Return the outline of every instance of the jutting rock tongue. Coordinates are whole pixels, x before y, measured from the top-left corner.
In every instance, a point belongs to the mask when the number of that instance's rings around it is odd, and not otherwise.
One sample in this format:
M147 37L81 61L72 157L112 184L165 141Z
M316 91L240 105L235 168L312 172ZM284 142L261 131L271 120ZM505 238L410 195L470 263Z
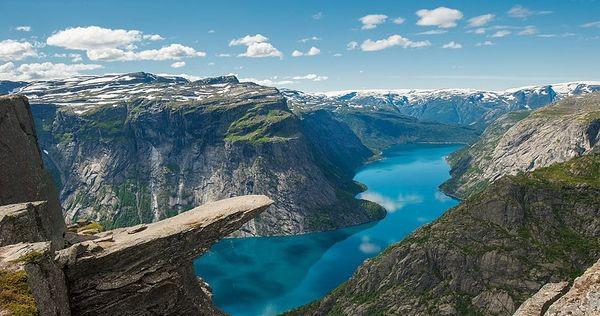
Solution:
M20 95L0 96L0 205L4 205L37 201L47 201L43 206L36 206L36 212L28 212L32 219L31 223L37 225L36 229L39 233L32 239L28 236L16 236L17 240L11 241L34 242L48 240L52 241L52 248L59 249L63 247L64 241L65 225L57 193L51 180L49 173L44 168L35 130L33 118L27 98ZM0 220L4 221L4 213Z

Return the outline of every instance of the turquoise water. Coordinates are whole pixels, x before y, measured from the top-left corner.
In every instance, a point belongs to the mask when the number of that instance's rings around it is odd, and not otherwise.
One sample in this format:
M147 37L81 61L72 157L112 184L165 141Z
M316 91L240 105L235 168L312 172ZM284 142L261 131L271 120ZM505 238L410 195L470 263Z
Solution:
M349 278L358 266L366 259L374 256L389 245L397 242L420 226L435 219L458 202L442 194L436 187L448 178L449 168L443 158L458 149L459 145L412 144L395 147L385 152L383 160L368 164L357 172L355 179L369 187L359 197L377 202L388 210L388 215L382 220L375 223L347 228L329 232L308 234L299 236L231 239L223 240L212 247L211 251L194 261L195 272L212 286L215 304L231 315L273 315L310 302L323 296Z

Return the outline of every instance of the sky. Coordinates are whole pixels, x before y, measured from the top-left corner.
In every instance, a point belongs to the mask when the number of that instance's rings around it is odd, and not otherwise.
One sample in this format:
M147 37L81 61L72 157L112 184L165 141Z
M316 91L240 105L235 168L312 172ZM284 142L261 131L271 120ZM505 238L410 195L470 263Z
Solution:
M192 79L232 74L241 79L267 85L309 91L324 91L358 89L445 88L468 88L497 90L521 86L600 79L600 2L591 0L519 1L398 1L306 0L214 1L104 0L100 1L0 0L0 11L5 13L0 20L0 80L38 80L82 75L144 71L153 73L182 75Z

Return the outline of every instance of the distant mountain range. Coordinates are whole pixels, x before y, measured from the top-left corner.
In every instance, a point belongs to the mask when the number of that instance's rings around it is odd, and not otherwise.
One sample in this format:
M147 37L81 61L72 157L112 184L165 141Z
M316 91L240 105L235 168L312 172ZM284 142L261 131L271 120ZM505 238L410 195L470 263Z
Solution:
M321 93L307 93L299 91L282 89L282 93L297 107L304 108L324 107L342 109L347 108L390 111L414 117L420 120L438 122L448 124L469 125L479 127L484 127L501 115L510 111L540 108L552 102L563 99L568 96L600 91L600 82L586 81L546 85L533 86L497 91L491 91L467 89L450 89L428 90L407 89L389 90L357 90L337 91Z

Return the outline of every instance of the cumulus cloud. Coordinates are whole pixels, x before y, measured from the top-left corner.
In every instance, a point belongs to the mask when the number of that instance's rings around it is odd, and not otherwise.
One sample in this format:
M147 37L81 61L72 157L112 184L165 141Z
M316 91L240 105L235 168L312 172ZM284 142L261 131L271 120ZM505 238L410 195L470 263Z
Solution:
M61 47L69 49L84 50L125 47L143 39L143 35L141 31L135 30L113 29L104 28L96 26L91 26L87 27L79 27L69 28L57 32L47 38L46 43L49 45Z
M401 17L398 17L392 21L394 22L392 23L397 24L403 24L405 21L405 19Z
M296 84L300 81L312 81L316 82L323 81L328 79L329 77L310 73L312 74L293 76L287 76L283 77L275 76L268 78L264 79L250 78L240 78L239 80L242 82L252 82L256 83L260 85L271 86L285 86L289 85Z
M446 7L439 7L432 10L422 9L417 11L416 14L420 18L417 22L417 25L424 26L436 26L442 28L451 28L456 26L458 20L462 19L463 15L461 11L455 9L451 9Z
M147 60L155 60L159 61L166 60L179 60L183 58L198 57L202 57L206 56L206 52L197 51L193 48L178 44L170 44L172 45L162 47L158 49L145 50L136 52L124 50L117 48L108 48L89 50L87 52L88 58L93 61L124 61Z
M500 30L496 32L490 37L497 38L499 38L507 36L511 34L511 31L505 30Z
M448 43L447 43L442 46L442 48L447 49L458 49L462 48L462 45L453 41L452 41Z
M293 58L294 57L309 56L315 56L319 54L320 54L321 50L316 47L313 46L305 53L298 50L294 50L292 53Z
M231 57L231 54L225 53L220 53L215 56L219 57Z
M152 41L157 41L164 40L164 39L161 35L155 34L149 34L147 35L143 35L143 39L149 40Z
M179 44L173 44L156 49L138 51L134 51L136 47L135 43L145 40L152 41L157 41L165 39L157 34L145 34L138 30L112 29L95 26L89 26L87 27L79 27L69 28L57 32L47 38L46 43L49 45L61 47L68 49L79 50L85 51L88 58L93 61L122 61L145 60L178 60L182 58L197 57L202 57L207 54L190 47Z
M1 65L0 66L0 79L7 80L26 80L24 81L34 80L53 79L70 77L78 75L83 71L93 70L102 68L102 65L90 64L75 64L53 63L49 62L39 63L23 64L17 67L11 62Z
M524 7L520 5L515 5L507 12L508 16L515 18L525 19L532 16L537 15L543 15L550 14L553 12L551 11L535 11Z
M358 48L359 46L359 45L356 41L353 41L349 42L346 46L347 50L354 50Z
M170 65L173 68L180 68L185 66L187 64L183 61L178 61L180 62L175 62Z
M387 38L382 39L374 41L370 39L365 40L360 47L362 51L377 51L396 46L399 46L405 48L414 48L430 46L432 44L428 41L419 41L415 42L403 37L399 35L392 35Z
M15 30L25 32L30 32L32 27L28 26L22 25L24 26L19 26L15 27Z
M18 61L24 59L28 57L37 57L38 54L35 48L31 43L24 41L17 41L9 39L7 40L0 41L0 60L5 61Z
M377 25L384 23L387 20L388 16L381 14L372 14L361 17L359 20L362 24L362 25L361 29L365 30L369 29L373 29L377 27Z
M231 40L228 46L238 46L240 45L247 46L246 52L245 52L237 56L244 57L260 58L263 57L277 57L282 58L283 54L276 48L272 44L268 43L268 38L260 34L254 35L247 35L241 38Z
M472 18L468 20L468 26L471 27L481 27L486 25L494 19L495 15L493 14L485 14L483 15L477 16Z
M83 60L81 55L79 54L72 53L68 54L64 53L57 53L53 55L53 57L62 58L70 58L72 62L80 62Z

